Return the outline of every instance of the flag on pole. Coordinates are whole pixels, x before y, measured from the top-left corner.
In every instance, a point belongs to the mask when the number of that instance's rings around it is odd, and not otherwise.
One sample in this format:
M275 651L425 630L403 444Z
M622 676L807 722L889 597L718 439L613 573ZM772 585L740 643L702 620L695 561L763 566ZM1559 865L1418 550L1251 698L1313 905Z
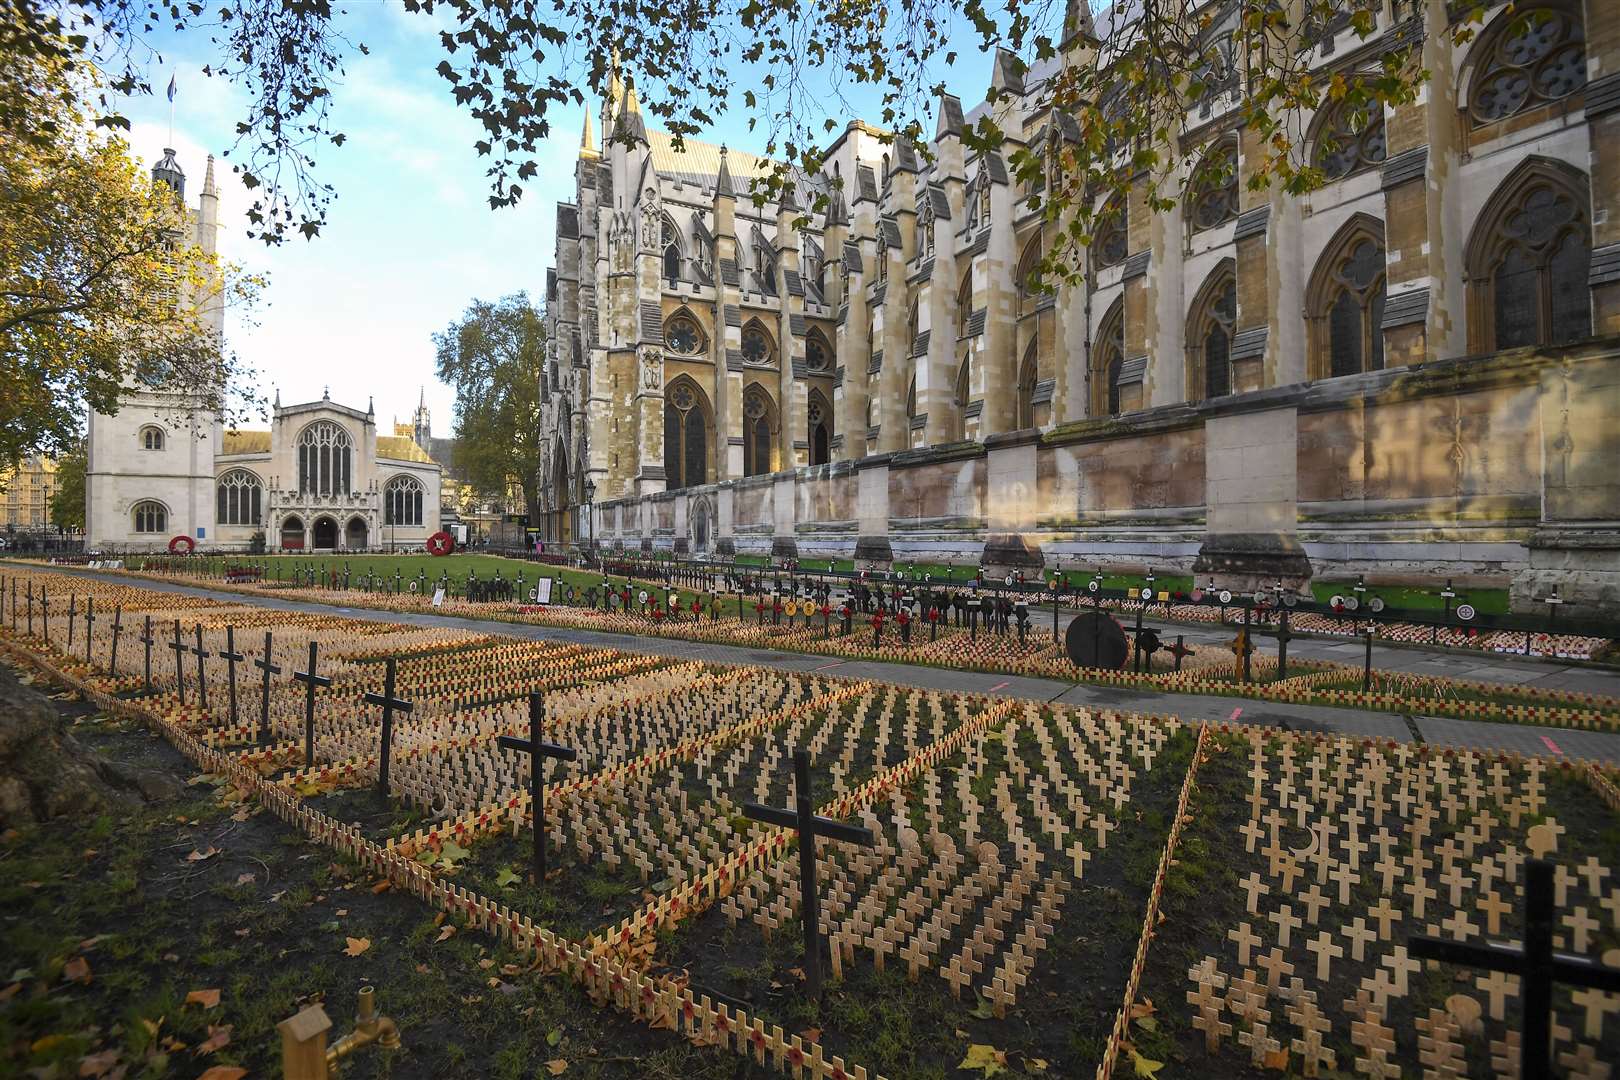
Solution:
M167 98L169 102L173 102L176 95L177 87L175 75L171 74L171 79L167 89Z

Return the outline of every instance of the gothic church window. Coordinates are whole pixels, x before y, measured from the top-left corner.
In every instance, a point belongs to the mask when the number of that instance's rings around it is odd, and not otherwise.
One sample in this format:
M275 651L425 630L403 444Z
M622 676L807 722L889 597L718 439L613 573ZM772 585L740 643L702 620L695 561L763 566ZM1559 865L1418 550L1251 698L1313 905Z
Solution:
M134 532L144 534L159 534L167 531L167 510L162 504L155 501L147 500L136 503L132 509Z
M1108 202L1098 214L1093 249L1096 265L1100 270L1124 263L1128 253L1128 236L1125 204L1116 196Z
M1365 170L1383 162L1386 157L1384 117L1381 104L1376 101L1356 103L1343 99L1326 111L1318 127L1315 143L1315 164L1328 180L1336 180Z
M665 398L664 462L667 487L671 490L707 483L708 414L701 393L690 379L680 378L671 383Z
M819 332L813 331L806 339L806 367L813 372L826 372L832 368L832 352L825 340Z
M672 283L681 280L681 255L679 243L679 232L672 221L666 215L662 225L662 258L664 277Z
M831 409L823 396L817 391L812 391L809 396L807 408L807 416L810 435L810 466L830 463L831 425Z
M1212 399L1232 393L1231 342L1235 320L1236 298L1235 276L1229 261L1214 273L1202 291L1188 325L1190 400Z
M1558 6L1544 5L1503 15L1479 40L1471 83L1470 112L1476 125L1488 124L1534 107L1569 96L1585 85L1587 73L1582 22L1575 12Z
M352 466L353 444L348 432L331 421L317 421L300 432L297 442L300 493L306 495L348 496L352 490Z
M244 469L233 469L222 475L216 484L216 523L220 525L238 525L257 526L262 523L262 499L263 485L256 475Z
M775 408L769 397L758 384L752 384L744 396L743 408L744 420L744 449L745 455L744 474L750 476L768 473L773 470L773 436L775 425Z
M1035 385L1038 380L1038 356L1037 339L1032 339L1027 346L1020 366L1016 391L1015 429L1027 429L1035 426L1034 409L1034 397Z
M666 346L673 352L683 355L694 355L700 352L703 346L703 336L696 322L689 316L683 314L672 317L666 325L664 336Z
M165 443L165 435L163 429L149 424L141 429L139 435L142 448L151 451L160 451L164 449Z
M957 333L959 338L967 336L970 322L973 312L972 308L973 294L972 274L971 269L963 276L956 299L957 305Z
M742 333L741 348L745 361L755 364L766 364L772 361L774 350L770 337L756 324L750 324Z
M423 522L423 507L424 487L415 477L401 476L389 481L384 491L384 524L395 526L421 526Z
M1228 139L1205 155L1195 171L1189 199L1190 217L1194 233L1216 227L1234 219L1237 215L1238 195L1237 150L1235 139Z
M1123 298L1115 301L1105 317L1095 343L1091 367L1091 396L1093 416L1113 416L1121 412L1119 380L1123 369L1125 343L1124 338Z
M1036 233L1025 246L1021 255L1016 273L1016 283L1019 293L1021 314L1027 314L1037 304L1041 294L1036 278L1042 256L1040 234Z
M1330 247L1313 278L1308 297L1312 378L1337 377L1381 369L1384 365L1382 322L1386 295L1385 252L1376 222L1355 219Z
M1591 294L1588 282L1591 254L1585 178L1533 160L1506 182L1477 223L1469 248L1468 267L1471 298L1471 345L1478 351L1568 343L1591 334Z

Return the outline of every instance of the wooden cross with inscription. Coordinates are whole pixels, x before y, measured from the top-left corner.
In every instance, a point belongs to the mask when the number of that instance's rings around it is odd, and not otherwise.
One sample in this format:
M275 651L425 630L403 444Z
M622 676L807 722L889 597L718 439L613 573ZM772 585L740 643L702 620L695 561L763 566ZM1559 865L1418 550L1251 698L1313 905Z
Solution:
M500 736L497 741L500 747L530 755L530 792L534 826L533 853L534 882L538 886L543 883L545 871L545 853L544 788L541 773L541 757L547 757L567 761L577 761L577 749L542 741L541 736L544 714L543 695L532 692L529 696L529 739L524 740L511 736Z
M190 651L196 656L199 699L201 707L206 710L208 706L204 661L211 654L203 648L203 631L199 622L195 628L195 645Z
M797 830L799 842L801 893L801 917L803 924L806 980L812 994L819 994L821 986L820 954L821 946L816 878L816 840L817 836L870 847L875 845L875 839L870 829L846 824L815 814L807 750L794 750L795 806L790 809L764 806L758 803L744 803L743 812L748 819Z
M262 745L270 738L268 714L271 682L272 675L280 674L282 670L280 666L275 664L272 659L272 633L266 630L262 657L253 660L254 665L263 670L261 701L261 714L257 742Z
M155 642L152 632L152 624L151 615L146 615L144 625L144 632L140 640L145 648L144 673L144 693L150 694L152 689L151 682L151 667L152 649Z
M70 594L70 600L68 612L68 627L67 650L71 653L73 642L77 616L76 603L76 596Z
M381 694L370 692L364 693L364 699L367 703L379 705L383 711L377 790L380 795L386 797L388 793L389 770L393 716L395 708L409 714L413 708L413 702L395 696L396 661L395 657L387 657L385 665L384 689Z
M228 663L228 702L230 723L234 725L238 718L235 665L245 659L244 655L234 649L234 627L227 626L226 646L218 655Z
M93 597L87 597L85 613L86 626L85 641L87 666L92 660L93 634L93 626L95 619L93 605Z
M108 668L108 674L117 677L117 658L119 641L122 632L121 615L121 604L115 606L115 615L112 627L111 650Z
M306 683L305 741L306 745L305 766L310 768L313 764L314 710L316 688L330 686L332 681L330 677L316 675L318 642L310 641L307 670L293 672L292 679Z
M1522 986L1521 1076L1528 1080L1545 1080L1550 1074L1552 1005L1552 984L1561 982L1607 993L1620 992L1620 968L1608 967L1593 959L1554 951L1552 942L1556 913L1553 864L1543 859L1527 859L1525 863L1525 928L1522 948L1493 941L1477 945L1415 934L1408 945L1412 956L1518 975Z
M167 646L175 655L176 676L179 704L185 705L185 697L184 654L189 648L182 642L180 620L174 619L174 637L172 643Z

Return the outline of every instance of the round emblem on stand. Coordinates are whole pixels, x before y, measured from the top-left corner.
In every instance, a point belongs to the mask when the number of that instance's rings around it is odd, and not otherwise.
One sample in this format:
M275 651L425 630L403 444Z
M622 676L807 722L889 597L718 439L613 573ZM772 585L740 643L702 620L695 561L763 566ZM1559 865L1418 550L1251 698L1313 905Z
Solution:
M1376 596L1369 599L1368 603L1368 607L1371 612L1375 614L1380 613L1384 610L1386 605L1384 599Z
M1344 598L1344 605L1346 609L1353 612L1358 610L1360 606L1360 597L1352 596Z
M639 591L638 596L638 600L642 605L646 604L649 598L648 592L644 589Z
M1087 588L1090 592L1095 593L1099 591L1100 587L1100 583L1097 579L1093 579L1088 582Z
M1201 603L1205 596L1204 590L1195 587L1190 594L1190 598L1193 603Z
M1153 591L1151 587L1144 586L1141 589L1139 594L1141 599L1145 601L1149 601L1153 599Z
M1457 618L1463 621L1470 621L1476 616L1476 611L1473 605L1465 603L1459 605L1455 610Z
M1222 589L1218 594L1219 602L1224 605L1231 602L1233 595L1229 590Z

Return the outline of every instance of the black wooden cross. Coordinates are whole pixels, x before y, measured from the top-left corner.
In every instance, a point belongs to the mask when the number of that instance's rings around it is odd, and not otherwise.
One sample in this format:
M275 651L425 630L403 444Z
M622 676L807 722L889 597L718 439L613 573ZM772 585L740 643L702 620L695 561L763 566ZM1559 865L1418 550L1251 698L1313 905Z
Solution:
M95 619L93 608L93 597L87 597L85 613L86 627L86 661L89 665L92 660L93 634L93 626Z
M540 758L547 757L574 762L578 757L576 749L542 741L541 732L544 715L543 696L539 693L531 693L529 697L529 738L525 740L510 736L501 736L497 739L499 747L530 755L530 792L534 826L533 849L533 865L534 879L537 886L543 883L545 871L545 850L544 791Z
M262 657L253 660L254 665L263 670L261 701L261 714L257 742L261 745L268 741L270 735L268 717L269 700L272 675L280 674L282 670L279 665L274 664L272 658L272 633L266 630Z
M820 836L870 847L875 843L873 833L864 827L854 826L815 814L808 751L794 750L795 804L791 809L766 806L752 802L743 804L743 813L749 819L796 830L798 834L801 884L801 915L804 931L806 981L812 994L818 994L821 986L821 937L819 923L819 891L816 885L816 838Z
M190 651L196 656L199 693L199 699L201 707L206 710L208 706L204 661L211 654L203 648L203 631L199 622L195 628L195 645Z
M146 615L143 636L139 639L145 647L144 672L144 688L143 693L150 694L152 689L151 682L151 667L152 649L155 642L152 632L152 624L151 615Z
M68 611L68 629L67 648L70 653L73 645L75 627L77 615L76 604L76 596L70 594L70 603Z
M1471 944L1414 934L1407 945L1414 957L1515 974L1521 978L1521 1076L1528 1080L1543 1080L1550 1076L1552 991L1555 981L1609 993L1620 992L1620 968L1609 967L1589 958L1554 951L1552 942L1556 916L1553 863L1532 858L1525 861L1525 926L1523 947L1494 942Z
M238 717L238 708L236 686L235 665L245 659L244 655L234 649L234 628L227 626L226 648L217 655L228 662L228 696L229 718L231 725L236 724Z
M26 611L27 633L31 638L33 634L33 618L34 600L32 592L32 587L30 582L27 590Z
M383 694L368 692L364 694L364 700L368 703L382 706L382 729L377 790L380 795L387 796L389 789L389 770L393 715L395 708L409 714L412 710L413 702L395 697L396 658L390 657L386 658Z
M173 642L167 647L175 653L175 671L178 691L179 703L183 706L185 702L184 654L188 648L183 642L181 636L181 629L179 620L175 618Z
M312 640L309 644L309 659L306 671L295 671L291 677L306 684L305 740L306 744L305 767L313 766L314 709L316 688L331 686L331 678L316 674L318 643Z
M110 675L116 677L118 672L117 663L118 646L122 630L121 619L121 604L115 606L115 615L112 628L111 650L108 671Z
M45 587L42 584L40 596L43 640L48 646L49 642L48 601Z

